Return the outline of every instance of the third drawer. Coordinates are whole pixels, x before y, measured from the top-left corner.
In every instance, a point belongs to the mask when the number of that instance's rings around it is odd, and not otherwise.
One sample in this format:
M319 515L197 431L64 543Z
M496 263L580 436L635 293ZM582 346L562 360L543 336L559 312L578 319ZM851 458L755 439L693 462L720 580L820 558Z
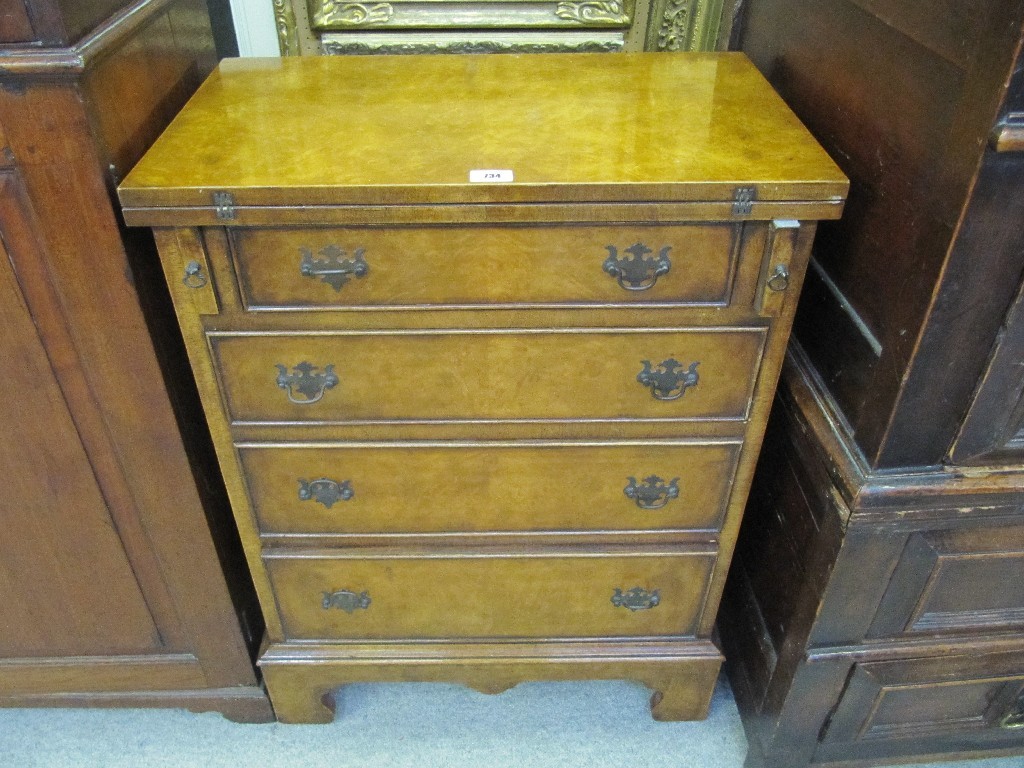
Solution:
M582 442L357 443L291 445L245 444L237 446L261 531L271 533L413 533L516 531L611 531L679 529L718 530L723 517L741 445L739 440L689 440Z

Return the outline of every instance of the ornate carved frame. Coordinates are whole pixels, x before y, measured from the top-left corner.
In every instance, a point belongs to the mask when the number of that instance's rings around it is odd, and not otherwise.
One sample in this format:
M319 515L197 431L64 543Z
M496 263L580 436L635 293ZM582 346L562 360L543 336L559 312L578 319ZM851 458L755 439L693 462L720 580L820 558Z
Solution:
M628 50L712 50L722 47L737 0L507 0L503 2L476 0L394 0L379 2L351 2L347 0L273 0L281 55L394 53L593 52Z

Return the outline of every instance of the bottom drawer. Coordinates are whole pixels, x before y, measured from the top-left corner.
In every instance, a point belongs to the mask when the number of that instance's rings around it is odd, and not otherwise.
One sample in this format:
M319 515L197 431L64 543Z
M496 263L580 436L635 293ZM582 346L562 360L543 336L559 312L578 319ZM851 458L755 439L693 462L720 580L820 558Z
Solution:
M470 552L375 556L364 551L325 555L265 554L265 560L276 595L286 635L290 639L340 639L514 637L598 637L607 636L692 635L695 631L715 559L715 551L660 550L652 552L621 554L565 552L482 554Z
M855 664L816 754L815 761L878 759L900 756L1024 746L1024 651L985 652L982 648L965 649L959 654L944 654L936 657L862 662Z

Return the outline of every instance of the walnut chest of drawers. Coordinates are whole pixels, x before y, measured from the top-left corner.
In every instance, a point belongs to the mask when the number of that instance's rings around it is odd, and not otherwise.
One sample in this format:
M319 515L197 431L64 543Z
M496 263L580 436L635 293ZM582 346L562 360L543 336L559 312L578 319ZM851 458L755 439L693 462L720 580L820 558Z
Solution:
M353 681L452 681L495 692L529 679L631 678L653 688L653 716L671 720L704 717L721 658L710 637L817 220L840 215L848 182L741 54L628 54L329 58L225 61L119 189L128 223L153 227L268 626L260 663L279 719L296 723L330 720L335 688Z

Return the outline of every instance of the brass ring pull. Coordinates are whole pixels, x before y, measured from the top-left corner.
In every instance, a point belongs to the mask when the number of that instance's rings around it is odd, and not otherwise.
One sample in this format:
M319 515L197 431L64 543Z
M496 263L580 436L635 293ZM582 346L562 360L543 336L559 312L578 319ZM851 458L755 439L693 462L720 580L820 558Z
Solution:
M788 269L785 265L780 264L776 266L774 271L767 281L767 286L771 291L780 292L788 288L790 275Z
M631 258L620 258L615 246L606 246L609 255L603 264L604 271L616 278L619 286L628 291L644 291L653 287L661 276L668 273L671 267L671 262L668 257L671 246L664 246L657 255L643 243L637 243L623 251L628 254Z
M699 382L699 375L697 371L698 361L693 362L686 368L678 361L670 357L655 368L648 360L642 360L643 369L637 376L637 381L650 389L652 396L657 399L667 401L680 399L688 388L695 387Z
M655 510L663 508L671 500L679 497L678 476L667 483L655 474L643 479L642 483L637 483L636 478L628 477L628 483L624 490L625 496L635 501L637 507L647 510Z
M182 282L185 286L191 289L196 289L204 287L208 281L207 276L203 273L201 264L197 261L193 260L186 265Z
M304 361L293 367L291 374L283 364L276 364L278 375L276 380L277 386L285 390L289 401L297 405L309 405L319 402L323 397L326 391L336 386L339 382L338 376L334 373L334 365L327 365L321 373L316 366ZM296 392L301 395L301 399L294 396Z
M366 590L359 593L350 590L344 589L331 592L323 592L321 604L324 610L335 608L342 610L349 614L358 609L368 609L372 601Z
M646 610L653 608L660 603L660 593L658 589L650 592L640 587L634 587L624 593L620 588L615 588L611 601L615 607L624 607L631 611Z
M302 259L300 263L300 273L304 276L319 280L333 287L336 292L340 292L341 288L350 281L350 277L363 278L369 271L369 266L363 257L364 249L359 248L354 251L352 258L346 258L346 251L335 245L327 245L319 251L320 258L314 258L312 251L307 248L300 248Z
M299 484L298 497L300 501L307 501L312 500L321 504L326 508L331 509L335 503L352 499L355 495L349 480L339 482L325 478L320 478L312 481L301 479L297 480Z

